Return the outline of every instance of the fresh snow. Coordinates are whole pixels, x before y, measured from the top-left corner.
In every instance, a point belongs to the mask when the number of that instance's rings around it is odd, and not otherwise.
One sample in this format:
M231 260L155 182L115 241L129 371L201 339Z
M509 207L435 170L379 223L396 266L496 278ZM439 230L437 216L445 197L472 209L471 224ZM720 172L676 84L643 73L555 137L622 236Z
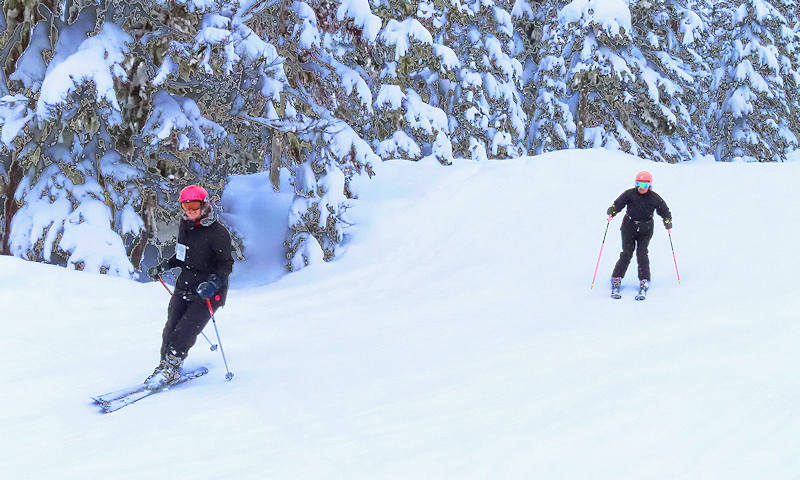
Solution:
M92 84L96 90L96 101L102 105L105 101L116 110L120 110L114 87L115 81L127 81L127 76L121 64L129 50L127 45L134 40L116 24L106 22L97 35L84 39L72 54L55 64L56 58L51 62L46 76L42 82L40 95L37 102L37 116L40 122L50 119L59 106L84 83Z
M358 479L394 478L645 479L792 479L800 475L800 393L797 306L800 301L796 180L800 174L800 163L762 164L698 162L669 165L598 149L492 162L455 161L449 168L432 161L383 163L377 178L359 183L360 205L348 212L356 224L345 256L282 276L283 258L270 264L264 260L280 251L288 198L270 194L265 176L234 178L222 200L232 210L227 220L244 235L249 261L235 264L228 304L215 316L234 379L226 383L223 362L201 337L187 359L187 367L208 366L209 375L104 416L89 397L139 382L154 368L168 300L164 287L0 257L0 301L3 305L5 369L0 370L0 460L5 478ZM642 168L654 173L654 187L669 203L677 227L671 232L683 283L677 283L668 237L659 220L651 243L652 285L646 302L634 302L635 264L627 271L621 301L608 298L608 278L620 248L619 215L610 226L595 288L589 288L606 221L605 209Z
M41 86L47 67L42 56L42 51L51 48L48 36L49 24L44 21L40 21L34 26L29 45L17 61L15 71L9 76L9 80L18 80L22 82L24 86L34 92L37 92Z

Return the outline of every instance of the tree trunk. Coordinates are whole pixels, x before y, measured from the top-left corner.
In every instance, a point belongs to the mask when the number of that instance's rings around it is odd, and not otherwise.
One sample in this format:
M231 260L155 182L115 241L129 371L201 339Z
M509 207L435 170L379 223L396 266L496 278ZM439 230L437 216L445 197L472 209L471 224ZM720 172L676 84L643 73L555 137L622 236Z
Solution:
M9 243L11 224L13 217L19 209L19 205L15 199L15 194L17 189L23 178L23 171L17 161L13 161L8 172L8 183L6 187L6 194L3 203L3 212L2 223L0 226L0 254L5 255L11 255Z
M280 190L280 172L282 164L283 147L282 144L282 133L276 130L275 129L272 133L271 154L269 172L270 170L269 178L274 191L277 192Z
M586 88L581 88L579 91L579 96L576 114L576 143L575 147L579 149L584 148L584 123L586 104L588 94Z
M157 199L153 193L149 191L143 199L141 213L141 217L144 223L144 230L139 238L139 242L133 247L129 255L130 260L135 269L140 269L142 260L146 246L153 233L155 218L154 211L157 207Z

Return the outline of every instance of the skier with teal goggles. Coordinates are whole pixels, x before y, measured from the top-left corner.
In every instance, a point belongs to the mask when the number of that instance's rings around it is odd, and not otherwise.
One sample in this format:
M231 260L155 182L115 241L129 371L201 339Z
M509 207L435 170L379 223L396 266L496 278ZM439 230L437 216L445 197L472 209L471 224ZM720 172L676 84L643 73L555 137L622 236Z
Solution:
M619 294L622 278L624 277L635 250L638 264L638 275L640 282L640 293L642 297L649 287L651 276L648 254L648 245L652 237L654 228L653 216L656 211L662 219L666 229L670 231L673 225L671 213L666 203L657 193L652 190L652 174L643 170L637 174L634 187L623 192L606 211L612 217L627 208L621 227L622 245L622 251L613 271L611 281L612 297L620 298Z

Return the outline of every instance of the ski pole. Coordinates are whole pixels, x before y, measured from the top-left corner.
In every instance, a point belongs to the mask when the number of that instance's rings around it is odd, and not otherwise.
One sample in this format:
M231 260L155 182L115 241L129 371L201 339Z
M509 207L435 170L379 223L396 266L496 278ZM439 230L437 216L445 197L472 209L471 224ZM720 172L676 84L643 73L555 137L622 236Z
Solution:
M607 235L608 228L610 224L611 219L613 218L612 215L608 216L607 224L601 245L600 252L598 258L591 285L590 289L594 288L597 273L599 266L599 264L603 249L605 240Z
M218 345L212 343L205 333L201 331L202 336L206 339L210 346L210 350L215 352L218 346ZM159 275L159 280L164 287L171 296L172 292L160 276Z
M671 237L671 230L669 229L667 230L668 234L671 248L675 267L677 278L679 285L681 281L678 269L675 251L673 245Z
M220 349L226 369L226 373L225 378L229 381L233 378L234 374L230 370L227 363L218 329L215 321L213 308L209 299L205 299L211 316L212 322L213 323Z

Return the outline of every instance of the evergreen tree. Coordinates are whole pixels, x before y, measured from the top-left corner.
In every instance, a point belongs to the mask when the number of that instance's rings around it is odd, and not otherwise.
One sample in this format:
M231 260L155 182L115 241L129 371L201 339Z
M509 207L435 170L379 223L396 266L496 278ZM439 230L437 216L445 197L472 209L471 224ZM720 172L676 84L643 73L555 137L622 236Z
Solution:
M697 79L703 79L703 70L696 68L688 59L687 44L691 39L681 30L691 10L668 0L609 1L591 0L574 0L559 9L553 22L544 25L536 74L532 76L537 95L530 135L535 151L542 152L575 146L579 148L602 147L621 150L650 159L673 162L689 159L704 148L693 136L692 115L698 112L696 108ZM553 9L553 4L545 1L545 8Z
M114 85L128 80L123 66L132 39L119 26L100 17L95 6L65 11L60 18L44 4L29 10L11 2L4 5L6 14L13 13L15 29L11 44L19 56L4 65L10 70L6 86L10 94L0 99L0 119L3 125L3 147L11 158L4 210L6 226L5 251L24 258L57 262L76 268L130 276L134 269L126 255L121 234L139 235L144 223L132 213L140 201L139 190L122 187L128 180L140 177L140 170L136 164L120 168L110 131L123 122ZM46 64L41 51L51 48L54 53ZM58 32L57 38L48 38L50 30L46 25L52 25Z
M455 154L479 159L516 157L525 153L525 135L527 116L523 108L520 90L523 71L522 64L511 56L514 49L514 28L510 12L511 2L500 0L465 1L452 0L445 11L446 22L442 22L437 38L455 51L461 65L457 72L453 92L448 105Z
M705 49L706 27L701 17L681 0L638 0L630 3L634 33L634 46L631 52L633 70L637 77L637 86L646 87L646 97L641 89L637 100L635 137L646 150L648 158L672 162L688 160L709 150L702 134L700 118L707 106L700 94L710 75L709 66L697 51Z
M297 1L273 13L281 19L282 39L278 51L289 60L289 87L280 108L286 117L274 137L269 163L272 172L285 166L292 172L295 197L290 208L288 234L285 242L288 269L295 270L320 260L329 260L335 257L345 242L346 210L358 194L351 180L359 174L374 175L374 166L380 159L364 139L373 124L373 90L378 66L372 55L381 24L381 19L372 13L366 0L347 0L339 2L324 0ZM277 174L272 180L277 189Z
M447 116L441 107L439 88L440 80L450 79L459 63L451 49L435 41L429 28L434 14L433 6L427 2L403 2L391 0L377 0L376 11L384 20L384 26L380 36L380 52L384 65L380 75L381 86L375 101L377 112L376 126L377 150L383 159L399 158L411 160L431 158L443 164L451 163L453 155Z
M537 154L575 147L576 126L570 106L566 78L567 70L563 55L566 44L565 30L556 16L552 21L543 26L537 53L538 63L534 65L531 83L535 98L532 119L529 129L528 146ZM548 4L553 7L553 1Z
M285 0L228 2L207 0L69 1L31 2L12 0L4 3L3 88L0 102L4 251L23 257L127 276L143 263L153 262L158 247L174 239L174 229L167 228L180 213L174 202L178 191L188 183L202 183L215 195L222 193L228 175L270 168L274 182L282 168L303 176L302 164L317 165L318 184L328 186L304 192L311 208L329 198L356 197L347 184L354 175L371 174L376 155L348 122L362 126L354 111L368 109L372 100L367 75L346 42L366 46L377 37L381 20L369 13L366 0L334 2L290 2ZM329 258L343 237L340 233L319 241ZM338 218L346 202L326 206L322 216ZM293 257L303 242L293 242L289 254L291 265L300 264ZM324 34L339 29L336 39ZM326 22L321 35L318 18ZM329 163L320 168L320 157ZM295 204L293 211L305 215ZM324 188L342 188L332 193Z
M797 48L797 34L788 23L786 3L763 0L746 0L740 3L721 2L718 11L723 33L720 39L724 49L719 67L715 71L712 88L715 92L714 105L715 121L712 139L716 159L720 161L742 160L747 161L784 161L788 152L798 145L796 130L790 121L794 94L789 93L797 90L797 66L795 53Z
M720 49L713 30L711 0L676 1L670 8L676 13L669 24L683 47L677 50L676 55L692 69L694 78L693 87L687 89L684 104L689 110L691 122L689 127L687 142L694 156L706 156L711 153L709 127L710 123L712 90L711 92L712 74L715 67L715 61L720 58Z

